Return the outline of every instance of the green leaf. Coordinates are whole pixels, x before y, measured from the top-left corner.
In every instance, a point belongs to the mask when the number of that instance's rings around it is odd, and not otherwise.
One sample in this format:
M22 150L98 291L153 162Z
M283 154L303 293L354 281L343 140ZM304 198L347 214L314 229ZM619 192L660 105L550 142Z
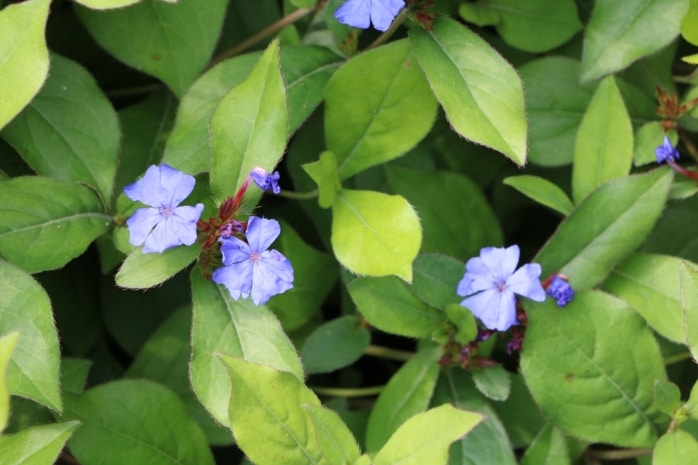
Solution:
M319 251L305 243L301 237L289 224L282 222L281 228L283 232L277 242L279 250L286 256L293 265L294 273L294 279L293 288L279 295L274 296L267 304L279 318L283 326L287 330L296 329L304 324L319 311L324 301L335 285L338 277L338 266L335 260L329 255Z
M654 0L650 2L643 0L630 0L622 2L611 0L595 1L591 16L585 30L581 78L582 82L588 82L623 69L639 58L651 55L667 45L679 34L679 27L688 7L688 0ZM658 23L663 27L657 28Z
M374 459L374 465L422 465L426 463L433 465L446 465L448 461L448 449L451 444L474 428L483 419L482 415L457 409L450 405L443 405L414 416L405 421L380 451L376 455Z
M557 428L548 424L535 439L525 453L520 462L521 465L570 465L571 463L567 444L563 433Z
M689 0L689 8L681 23L681 28L680 30L681 34L686 41L694 45L698 45L698 0Z
M679 258L668 256L649 254L635 253L629 257L615 268L603 285L605 289L624 300L645 319L650 326L661 335L672 341L681 343L685 342L680 299L680 283L678 277L682 262Z
M116 284L122 287L132 289L147 289L162 283L186 267L196 259L201 251L200 243L192 246L181 246L172 248L160 253L153 253L143 254L141 246L130 254L124 261L115 278Z
M0 436L0 448L3 452L3 465L51 465L56 461L67 440L80 424L76 421L42 425L29 427L13 435Z
M548 242L533 260L543 267L543 277L558 271L568 276L573 287L577 290L588 289L601 282L617 263L641 244L654 225L663 209L671 183L672 175L671 170L659 169L646 174L630 176L607 183L590 194L562 223Z
M654 401L658 409L665 414L672 416L681 405L681 392L678 386L672 382L661 380L655 380L654 387Z
M621 95L611 75L601 81L592 98L581 122L576 139L572 177L572 191L574 200L578 204L590 193L600 185L628 174L632 163L633 149L633 132L632 125Z
M11 120L28 104L40 89L46 78L49 67L49 56L44 37L44 30L49 10L50 0L32 0L23 3L10 5L0 11L0 55L2 59L0 63L0 100L4 102L0 106L0 128L4 127Z
M174 4L150 0L124 8L100 11L77 6L76 11L79 18L100 46L125 64L161 79L172 89L175 94L181 97L203 70L208 62L218 39L225 14L227 4L227 0L211 0L202 5L196 0L180 0Z
M91 9L102 10L125 7L139 2L142 0L74 0L78 3Z
M276 465L282 458L285 465L307 464L312 465L330 463L324 461L320 447L315 441L315 428L310 417L303 408L303 405L320 406L320 402L313 392L306 387L298 377L288 373L237 358L221 355L220 358L227 369L232 381L232 392L229 411L230 420L237 444L256 465Z
M59 386L59 377L60 359L58 339L48 296L38 283L24 271L9 263L0 260L0 335L16 331L20 332L20 338L7 369L7 383L10 393L32 399L56 411L62 411L62 405Z
M665 434L656 442L652 456L652 465L693 465L698 454L698 442L693 435L680 429L676 429Z
M0 183L0 198L4 199L0 205L0 253L8 260L20 266L31 273L59 268L83 252L94 239L106 231L111 221L111 217L103 213L102 205L94 192L88 187L61 180L34 176L16 178Z
M437 254L420 254L415 260L413 265L414 273L414 280L409 290L423 302L435 308L443 310L449 305L460 302L462 298L456 294L457 283L462 279L465 269L463 263L448 256Z
M568 41L581 29L582 25L577 16L577 8L573 0L531 0L524 2L513 0L486 0L473 4L461 4L459 8L459 14L467 20L471 20L469 15L463 14L474 8L480 16L486 12L487 17L494 17L498 20L492 23L506 43L514 47L532 53L544 52L557 47ZM481 26L490 24L477 24Z
M62 390L68 392L75 394L82 394L84 391L91 366L93 362L89 359L79 358L63 357L61 365L61 376L60 381Z
M283 155L286 145L288 121L288 112L284 85L279 66L279 48L278 41L274 41L267 49L247 78L240 84L230 90L222 99L212 116L210 124L211 144L211 191L217 201L233 196L243 184L254 167L260 167L271 172Z
M500 13L493 9L487 8L488 4L481 2L476 3L461 3L458 8L458 12L461 17L467 21L475 24L480 27L497 25L501 20Z
M203 278L201 270L196 266L191 273L193 305L192 356L189 375L192 386L199 400L219 423L229 427L228 403L230 398L231 386L229 378L225 374L225 367L216 359L215 354L223 354L240 357L247 361L264 364L281 371L288 372L299 379L303 379L303 370L295 349L282 329L274 314L262 305L256 306L248 299L235 301L231 297L227 289Z
M341 183L339 179L336 156L331 151L324 151L318 160L311 163L307 163L302 165L303 170L317 183L319 192L318 203L322 208L328 208L332 206L337 198L337 194L341 189Z
M9 419L10 397L10 393L6 373L12 354L17 344L19 337L19 332L15 331L0 337L0 434L5 428Z
M184 405L177 395L160 384L144 380L120 380L104 384L89 390L82 395L65 394L66 411L64 418L77 419L83 423L69 442L70 451L80 463L100 463L105 465L131 463L159 465L187 464L200 465L213 464L214 460L203 433L189 415Z
M636 166L640 166L657 162L655 152L655 148L660 145L665 134L662 125L661 121L654 121L642 125L638 130L635 136L633 161ZM675 132L667 134L675 146L678 142L678 138Z
M685 341L690 350L694 360L698 360L698 307L695 302L698 302L698 270L695 265L682 262L679 269L680 296L683 320L682 324L684 332Z
M331 78L325 90L325 136L328 149L336 155L340 179L345 179L370 167L400 156L415 146L431 130L436 114L437 104L420 69L416 64L411 45L408 40L401 40L374 49L361 54L345 63Z
M451 19L439 18L434 22L432 31L414 27L409 33L421 66L436 97L443 107L447 117L456 132L468 139L492 148L504 154L520 166L526 163L526 134L527 126L524 108L524 98L521 80L514 68L485 41L477 35Z
M394 433L410 418L426 410L431 400L439 372L438 361L442 353L442 349L430 347L419 351L396 372L382 391L374 405L369 418L366 433L366 449L370 452L376 452L389 442Z
M540 304L525 302L529 322L521 358L521 369L532 395L548 419L555 425L572 435L591 442L600 442L627 447L651 447L657 439L656 421L659 413L653 401L653 388L655 380L666 380L663 362L656 340L643 321L626 303L611 296L597 291L580 292L562 311L551 299Z
M394 277L372 278L357 278L350 282L347 288L352 299L360 311L372 326L389 333L410 337L427 337L440 328L443 317L442 313L422 302L411 293L403 282Z
M51 58L51 72L40 92L30 103L2 132L3 138L18 151L22 157L38 174L87 184L95 188L107 205L111 199L118 158L120 135L119 124L116 113L89 73L75 62L54 54Z
M488 398L497 401L505 401L509 395L511 387L511 379L509 373L500 365L487 366L476 369L472 372L474 382L478 390Z
M544 166L559 166L569 164L573 158L576 137L579 125L591 99L594 90L594 86L580 86L578 81L580 66L578 61L563 57L545 57L527 63L520 68L521 76L524 83L527 115L529 122L529 158L533 163Z
M573 203L562 189L552 182L544 178L530 175L519 175L507 177L503 179L503 183L512 187L533 200L556 211L564 216L569 215L574 207Z
M302 406L309 416L313 423L317 438L318 445L324 459L331 464L350 464L356 462L359 458L360 454L360 450L356 440L348 428L339 415L330 409L312 404L304 404Z
M362 325L360 319L355 316L343 316L317 327L306 339L300 354L307 374L331 372L349 365L359 359L370 342L371 337L366 327Z
M512 446L516 449L528 446L542 430L546 424L545 420L533 399L525 382L520 374L511 374L511 389L510 394L504 402L493 403L492 406L506 429L506 433L511 440ZM478 430L476 429L473 434Z
M339 192L337 200L332 208L333 215L331 241L333 250L338 261L353 273L374 276L396 275L409 283L412 279L412 263L420 248L422 235L419 219L414 209L403 197L389 195L377 192L344 189Z
M385 166L386 178L392 192L402 196L415 207L423 228L422 252L438 252L463 260L479 253L480 249L485 246L502 245L502 234L498 220L479 187L467 178L458 174L446 172L432 172L405 168L394 165Z

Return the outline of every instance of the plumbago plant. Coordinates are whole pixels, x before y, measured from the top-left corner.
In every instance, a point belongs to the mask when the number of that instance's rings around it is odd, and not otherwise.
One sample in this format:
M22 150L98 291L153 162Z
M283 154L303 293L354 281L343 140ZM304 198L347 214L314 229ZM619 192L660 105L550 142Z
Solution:
M128 464L385 465L694 464L698 453L698 221L696 132L698 128L698 0L336 0L234 1L218 0L0 0L0 464Z

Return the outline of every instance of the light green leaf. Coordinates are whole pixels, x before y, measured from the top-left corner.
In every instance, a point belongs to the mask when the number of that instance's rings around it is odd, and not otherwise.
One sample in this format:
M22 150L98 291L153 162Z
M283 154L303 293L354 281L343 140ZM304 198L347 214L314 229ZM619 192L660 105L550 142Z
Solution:
M690 55L683 56L682 55L681 60L687 63L694 65L698 65L698 54L692 54Z
M0 13L0 82L0 118L0 128L4 127L11 120L27 105L40 89L46 78L49 67L49 56L44 37L44 30L49 10L50 0L33 0L7 6Z
M654 402L659 410L668 415L672 416L681 405L681 392L678 386L671 382L663 380L655 380L654 389Z
M390 333L410 337L427 337L440 328L443 317L442 313L422 302L409 291L405 284L395 277L371 278L366 277L352 280L347 287L352 299L360 311L372 326Z
M331 241L333 250L340 263L354 273L375 276L395 275L410 283L412 279L412 263L420 248L422 236L421 226L415 210L403 197L389 195L377 192L344 189L339 192L338 197L332 208L333 215Z
M34 279L24 271L9 263L0 260L0 335L16 331L20 332L20 338L7 369L7 383L10 393L34 400L56 411L62 410L59 382L60 357L58 340L48 295Z
M416 145L425 136L432 126L436 115L437 104L420 69L416 64L410 41L400 40L363 53L344 64L331 78L325 90L325 136L328 149L336 155L340 179L345 179L370 167L401 156Z
M656 162L655 148L661 144L665 134L662 125L661 121L654 121L645 124L640 127L635 135L633 159L635 166L640 166ZM672 143L676 145L678 137L674 131L666 135L672 140Z
M66 422L49 424L29 427L13 435L0 436L0 448L3 452L2 459L3 465L49 465L54 464L69 437L81 425L76 420Z
M676 429L665 434L656 442L652 456L652 465L693 465L698 454L698 442L694 436L687 432L680 429Z
M684 333L685 341L690 350L694 360L698 360L698 269L692 264L686 262L682 262L679 271L680 295L683 320L682 323Z
M0 253L8 260L20 266L31 273L59 268L83 252L94 239L106 231L111 221L111 217L103 212L103 208L96 194L88 187L61 180L34 176L16 178L0 183L0 196L3 200L0 204Z
M571 460L569 454L568 448L564 434L557 428L548 424L535 439L526 451L520 462L521 465L571 465Z
M99 11L77 6L76 11L79 18L96 41L112 55L126 64L162 80L172 89L175 94L181 97L206 66L218 40L227 5L227 0L209 0L203 4L196 0L180 0L175 4L150 0L124 8Z
M226 288L203 278L201 269L195 267L191 272L193 307L192 346L192 356L189 375L192 386L199 400L219 423L229 427L228 405L231 389L230 379L225 375L225 367L216 359L215 354L224 354L242 358L250 362L261 363L282 371L290 373L298 379L304 379L303 370L295 349L282 329L274 314L265 305L256 306L248 299L234 301Z
M653 227L663 209L672 179L672 171L664 169L658 169L646 174L630 176L607 183L589 195L561 224L557 230L533 261L539 263L543 269L543 277L558 271L568 276L574 289L581 290L590 288L602 281L613 268L617 262L623 259L639 246Z
M142 0L74 0L78 3L87 7L91 9L99 10L103 10L116 8L120 8L135 4L140 2Z
M300 354L307 374L331 372L349 365L359 359L370 342L371 337L366 327L362 325L360 319L355 316L347 315L318 326L308 337L305 341Z
M580 86L579 79L580 66L578 61L564 57L544 57L527 63L520 68L521 76L524 82L527 116L529 120L529 157L532 163L544 166L559 166L568 164L572 161L576 137L579 125L591 99L594 90L594 86Z
M316 431L318 445L324 459L331 464L350 464L359 459L360 454L360 450L356 440L347 426L338 414L331 410L323 407L312 404L305 404L301 406L308 413Z
M5 428L9 417L10 399L10 394L6 373L12 354L17 344L19 337L19 332L15 331L0 337L0 434Z
M478 390L488 398L497 401L505 401L509 395L511 387L511 379L509 373L500 365L486 366L473 370L473 380Z
M80 463L100 463L104 465L115 465L124 463L161 465L213 465L214 460L203 433L189 415L183 403L175 393L159 384L144 380L120 380L104 384L89 390L82 395L65 394L66 410L64 418L76 419L83 423L69 441L70 451Z
M169 249L161 253L153 253L143 254L141 247L132 252L124 261L115 277L116 285L131 289L147 289L162 283L186 267L196 259L201 251L201 244L197 244L190 246L180 246Z
M416 210L423 228L422 252L437 252L463 260L477 254L482 247L502 245L502 232L497 218L480 188L468 178L454 173L444 172L435 172L405 168L395 165L389 165L384 168L388 184L393 193L403 196Z
M628 0L621 2L613 0L598 0L594 4L591 16L585 30L581 80L587 82L623 69L639 58L651 55L667 45L679 34L679 27L688 7L688 0Z
M625 302L598 291L579 292L564 309L559 309L552 299L542 303L525 302L529 323L521 357L521 371L535 400L552 423L570 434L584 440L628 447L651 447L657 439L656 423L660 414L653 402L653 388L655 380L666 380L663 362L656 340L644 322Z
M498 19L492 23L506 43L514 47L525 51L535 53L548 51L561 45L570 39L583 27L577 16L577 8L573 0L530 0L523 2L516 0L485 0L474 4L462 3L459 8L459 15L470 21L470 15L463 14L475 9L481 19L483 15Z
M572 191L574 200L578 204L590 193L600 185L628 174L632 163L633 147L633 132L632 125L621 95L613 77L611 76L602 80L596 90L580 124L576 139L572 177Z
M460 135L477 143L485 145L503 153L518 165L526 163L526 134L527 126L524 108L524 97L521 81L515 69L486 42L477 35L451 19L439 18L434 23L431 32L417 27L410 31L410 36L421 66L436 97L443 107L450 123Z
M84 183L95 188L107 205L111 199L118 158L120 135L119 124L116 113L109 102L88 72L75 62L54 54L51 58L51 72L40 92L30 103L2 132L2 136L38 174L66 180Z
M433 465L446 465L448 461L448 449L451 444L474 428L483 419L482 415L457 409L450 405L446 404L416 415L405 421L380 451L376 455L374 459L374 465L422 465L426 463Z
M680 283L678 277L682 262L679 258L670 256L649 254L635 253L614 268L602 287L625 301L644 318L651 327L660 334L670 340L681 343L685 342L680 299Z
M689 0L689 8L681 23L681 34L686 41L694 45L698 45L698 0Z
M303 170L317 183L319 193L318 204L323 208L327 208L331 207L337 198L337 194L341 189L341 183L339 179L336 156L331 151L324 151L318 160L311 163L307 163L302 165Z
M288 122L288 113L285 90L279 66L279 41L274 41L267 49L247 78L240 84L229 91L223 98L213 114L210 125L211 141L211 190L214 197L219 202L234 195L246 180L250 171L256 166L271 172L283 155L286 143ZM255 191L257 198L262 194Z
M221 355L220 358L227 369L232 381L232 392L229 411L230 420L237 444L256 465L271 465L278 464L280 460L289 465L307 465L331 464L322 455L322 451L315 439L315 427L310 417L303 408L303 405L320 406L320 402L313 392L306 387L299 378L292 374L237 358Z
M552 209L565 216L569 215L574 207L573 203L562 189L550 181L541 177L529 175L519 175L507 177L503 181L503 183L512 187L533 200Z
M438 361L442 353L442 349L430 347L421 350L401 367L390 379L373 406L366 430L366 449L370 452L377 452L387 443L393 435L409 418L426 410L431 400L439 372Z

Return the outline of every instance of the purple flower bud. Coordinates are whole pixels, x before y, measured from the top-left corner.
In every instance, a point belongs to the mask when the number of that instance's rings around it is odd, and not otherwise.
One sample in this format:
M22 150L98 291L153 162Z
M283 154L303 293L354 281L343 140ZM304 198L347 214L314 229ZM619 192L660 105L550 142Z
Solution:
M656 147L655 152L657 163L661 163L665 162L671 163L676 161L681 157L678 151L673 145L670 139L665 135L661 146Z
M280 176L278 170L271 174L262 168L256 167L250 172L250 176L254 182L258 187L264 191L268 192L272 192L278 195L281 190L278 184Z
M555 299L558 307L564 307L574 298L575 293L568 281L559 275L555 275L546 289L546 293L550 296Z
M372 22L375 29L382 31L386 31L390 26L397 15L405 5L404 0L347 0L335 11L334 16L339 22L356 28L367 29Z

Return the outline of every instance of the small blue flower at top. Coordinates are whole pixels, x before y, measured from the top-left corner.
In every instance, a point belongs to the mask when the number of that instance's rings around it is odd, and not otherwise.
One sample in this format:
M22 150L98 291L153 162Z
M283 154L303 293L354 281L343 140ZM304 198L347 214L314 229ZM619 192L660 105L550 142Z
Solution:
M123 193L132 200L142 202L152 208L139 208L126 222L130 233L129 242L135 246L143 245L142 253L161 253L170 248L181 245L192 245L197 239L197 223L205 206L201 203L194 206L178 206L192 191L195 184L195 177L185 174L165 164L159 166L151 165L141 179L125 187Z
M404 0L347 0L335 11L334 16L339 22L356 28L367 29L372 22L374 28L380 31L386 31L390 26L397 15L405 5Z
M280 177L278 170L271 174L262 168L256 167L250 171L250 176L257 186L264 191L268 192L272 192L277 195L279 194L281 190L278 184Z
M558 274L553 277L546 289L546 293L553 298L556 299L556 303L558 307L565 307L574 297L575 293L568 281Z
M248 219L246 234L247 242L233 236L226 239L221 239L221 250L223 258L223 266L214 271L212 278L214 282L224 285L228 290L232 298L236 300L243 298L251 297L255 305L265 304L272 296L285 292L293 287L294 273L291 263L286 257L276 250L267 250L280 233L280 224L274 220L253 216Z
M545 293L540 282L541 267L538 263L525 264L515 271L521 252L516 244L506 248L488 247L481 249L480 256L472 258L466 263L466 271L457 288L458 295L467 297L460 303L481 320L485 327L492 330L505 331L514 325L518 324L516 308L516 294L538 302L545 301Z
M678 150L674 146L669 138L665 134L662 145L656 147L655 152L657 163L661 163L665 162L670 163L676 162L680 157Z

